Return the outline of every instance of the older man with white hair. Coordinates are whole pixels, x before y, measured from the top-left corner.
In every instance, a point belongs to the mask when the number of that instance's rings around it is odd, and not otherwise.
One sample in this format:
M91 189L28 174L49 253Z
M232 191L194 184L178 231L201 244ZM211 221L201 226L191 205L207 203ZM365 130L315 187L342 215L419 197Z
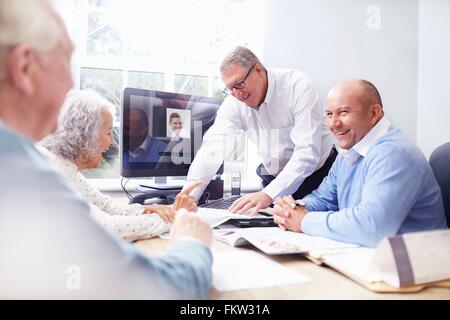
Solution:
M214 123L205 135L201 146L190 167L187 180L203 180L203 186L195 191L198 199L202 191L222 164L235 149L228 147L233 138L245 133L255 146L262 162L256 171L261 180L264 189L258 192L248 193L239 198L229 207L230 211L238 214L247 213L253 214L271 205L275 198L291 194L297 199L307 195L316 188L327 174L337 155L331 135L327 129L320 97L317 88L309 76L299 70L278 68L266 68L252 51L245 47L237 46L223 60L220 67L221 79L226 86L223 91L227 96L218 111Z
M73 47L61 20L47 0L0 0L0 173L2 178L0 182L0 298L202 298L206 298L211 284L211 271L212 257L208 247L212 240L212 230L194 214L184 212L177 215L171 233L173 244L164 256L150 259L140 254L132 247L113 238L90 218L88 204L69 188L61 177L35 147L34 143L56 129L58 113L67 92L73 84L70 72L70 63Z

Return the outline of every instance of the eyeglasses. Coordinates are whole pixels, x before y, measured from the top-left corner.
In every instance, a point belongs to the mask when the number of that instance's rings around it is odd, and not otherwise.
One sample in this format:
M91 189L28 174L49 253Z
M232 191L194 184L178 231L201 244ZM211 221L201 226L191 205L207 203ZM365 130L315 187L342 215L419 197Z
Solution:
M233 93L233 89L238 90L243 90L241 89L245 88L246 84L245 82L252 70L256 64L255 62L249 69L247 73L243 79L235 83L232 88L228 87L225 87L222 92L223 92L224 95L229 95Z

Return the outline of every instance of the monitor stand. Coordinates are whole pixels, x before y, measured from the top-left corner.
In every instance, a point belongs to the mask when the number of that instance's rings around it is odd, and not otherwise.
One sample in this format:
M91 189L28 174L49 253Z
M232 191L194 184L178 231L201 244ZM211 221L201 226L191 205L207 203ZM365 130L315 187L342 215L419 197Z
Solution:
M172 183L168 184L166 177L155 177L155 183L151 184L142 184L136 189L142 193L133 196L130 200L130 204L134 203L147 204L145 205L156 204L173 204L175 197L181 190L183 186L183 183L177 184Z
M154 183L141 183L140 186L140 190L143 191L142 187L143 188L146 188L158 190L180 190L182 189L184 184L183 182L177 183L167 183L167 177L163 176L164 177L155 177L155 179Z

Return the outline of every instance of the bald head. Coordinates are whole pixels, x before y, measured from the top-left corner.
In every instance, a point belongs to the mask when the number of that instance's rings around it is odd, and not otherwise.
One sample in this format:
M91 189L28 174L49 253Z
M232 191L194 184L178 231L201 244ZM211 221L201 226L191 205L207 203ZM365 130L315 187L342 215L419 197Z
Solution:
M363 139L366 135L378 122L383 116L382 104L380 94L373 84L365 80L350 80L337 85L330 90L327 97L327 108L326 112L328 119L328 125L330 129L335 136L341 149L349 149Z
M383 108L381 97L376 87L370 82L366 80L356 79L355 80L351 80L340 83L334 87L330 90L327 97L330 97L338 95L345 95L356 99L360 101L364 106L368 106L376 104L380 105L381 109Z

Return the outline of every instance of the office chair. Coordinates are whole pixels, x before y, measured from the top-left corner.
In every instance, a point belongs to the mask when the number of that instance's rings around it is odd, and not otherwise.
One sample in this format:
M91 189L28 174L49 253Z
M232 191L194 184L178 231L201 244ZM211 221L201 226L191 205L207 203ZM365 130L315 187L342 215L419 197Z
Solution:
M429 162L439 185L440 186L447 220L447 224L450 228L450 141L440 146L433 151L430 157Z

